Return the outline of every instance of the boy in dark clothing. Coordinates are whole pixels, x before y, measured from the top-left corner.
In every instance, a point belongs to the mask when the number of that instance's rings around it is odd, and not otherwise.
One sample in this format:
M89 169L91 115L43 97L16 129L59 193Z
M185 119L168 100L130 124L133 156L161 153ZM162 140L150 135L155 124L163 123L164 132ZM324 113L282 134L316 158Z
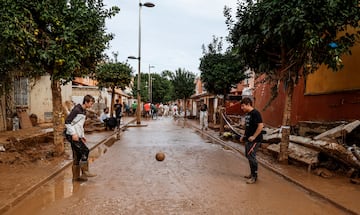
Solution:
M73 153L73 167L72 165L73 179L75 181L87 181L87 177L93 177L97 175L89 173L88 159L89 149L85 144L86 140L84 133L84 125L86 117L86 109L91 107L94 103L94 98L90 95L86 95L83 101L83 105L79 104L75 106L67 117L65 121L66 133L66 139L70 142Z
M150 105L151 111L151 115L153 120L154 118L157 119L157 109L156 105L152 104Z
M257 176L258 164L256 158L256 152L262 140L262 130L264 126L262 120L260 112L252 107L252 100L249 98L244 98L241 102L241 109L246 113L245 120L245 136L242 136L240 139L241 142L245 141L245 149L246 157L248 158L251 172L249 176L243 176L248 179L247 182L249 184L254 184L257 180Z
M122 105L119 101L119 99L116 99L116 104L114 105L115 113L116 120L117 124L117 128L120 128L120 124L122 115Z
M129 115L130 117L130 109L129 105L124 102L123 101L123 105L125 109L125 111L128 117Z

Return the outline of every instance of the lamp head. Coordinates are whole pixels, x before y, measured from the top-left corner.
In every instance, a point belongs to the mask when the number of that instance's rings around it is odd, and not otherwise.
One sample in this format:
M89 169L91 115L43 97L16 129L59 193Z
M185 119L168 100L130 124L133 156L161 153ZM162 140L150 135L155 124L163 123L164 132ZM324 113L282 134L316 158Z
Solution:
M134 59L138 60L140 58L138 57L132 56L128 56L128 59Z
M143 4L141 3L140 2L140 6L150 7L154 7L156 5L150 2L147 2Z

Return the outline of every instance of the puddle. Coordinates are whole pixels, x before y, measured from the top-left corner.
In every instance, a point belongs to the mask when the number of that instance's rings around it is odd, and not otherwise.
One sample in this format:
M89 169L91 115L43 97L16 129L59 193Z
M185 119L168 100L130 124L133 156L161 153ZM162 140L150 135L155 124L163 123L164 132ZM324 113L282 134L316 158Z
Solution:
M14 215L29 214L28 211L40 211L44 209L48 205L58 200L65 199L73 195L77 192L82 185L81 183L72 181L72 173L71 166L69 166L52 179L50 180L30 194L23 199L11 209L4 214L7 215ZM116 141L110 141L100 145L92 150L89 154L89 163L91 163L105 154ZM72 158L72 153L71 149L70 144L65 144L65 152L68 156L71 161Z

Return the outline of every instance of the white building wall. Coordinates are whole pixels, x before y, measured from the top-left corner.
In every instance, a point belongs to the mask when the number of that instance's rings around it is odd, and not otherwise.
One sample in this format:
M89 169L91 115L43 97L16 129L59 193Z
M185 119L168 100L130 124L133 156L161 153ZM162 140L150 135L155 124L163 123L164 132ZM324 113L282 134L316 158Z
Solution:
M84 96L89 94L90 95L94 97L96 103L98 102L100 94L101 94L98 88L98 87L80 86L72 86L72 94L71 98L75 105L78 104L82 104Z
M30 88L29 107L28 114L36 114L38 118L38 123L52 122L52 96L51 87L50 76L43 76L38 80L36 81L35 85ZM72 90L71 86L71 82L66 85L61 87L62 95L62 101L71 99Z

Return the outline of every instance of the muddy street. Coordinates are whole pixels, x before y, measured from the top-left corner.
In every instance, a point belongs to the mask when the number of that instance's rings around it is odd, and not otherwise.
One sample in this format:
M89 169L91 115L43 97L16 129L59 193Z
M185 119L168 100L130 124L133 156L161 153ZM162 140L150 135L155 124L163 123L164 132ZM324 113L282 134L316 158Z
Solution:
M82 183L72 181L71 166L31 194L6 213L7 215L36 214L130 214L247 214L346 214L332 205L311 195L302 189L259 165L259 177L256 184L247 185L243 176L249 173L248 161L240 154L223 148L219 145L212 143L199 133L190 128L181 126L182 122L177 122L170 118L163 118L158 120L142 121L148 127L131 127L111 146L102 146L91 152L94 160L90 167L98 176ZM160 162L155 159L155 154L160 151L164 152L166 156L164 161Z

